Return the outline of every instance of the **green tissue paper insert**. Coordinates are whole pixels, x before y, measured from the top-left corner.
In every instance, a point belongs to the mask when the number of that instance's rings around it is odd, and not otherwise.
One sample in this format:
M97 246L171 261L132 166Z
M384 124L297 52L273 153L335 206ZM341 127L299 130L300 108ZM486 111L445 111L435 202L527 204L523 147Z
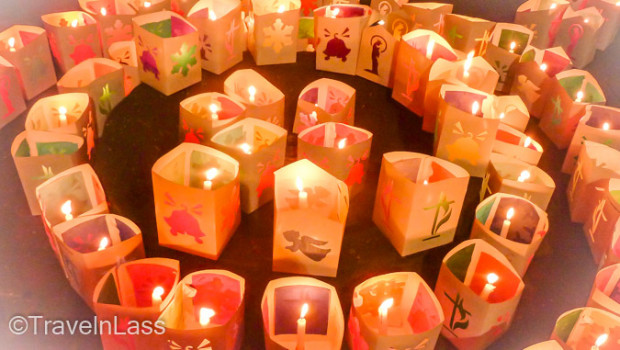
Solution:
M120 305L120 300L118 294L116 283L114 279L113 274L109 274L107 280L105 281L98 298L97 302L103 304L116 305Z
M74 143L70 142L43 142L41 143L36 143L38 154L40 156L52 154L72 154L78 151L78 145ZM27 157L31 156L30 148L26 140L24 139L17 149L16 153L16 157Z
M576 97L578 92L582 89L583 82L586 78L583 76L575 76L564 78L559 80L560 85L564 88L568 95L574 98ZM596 87L596 86L590 83L586 83L584 94L583 102L594 103L598 103L606 101L603 95Z
M298 37L299 39L303 39L314 38L314 19L312 18L301 18L299 22L299 30Z
M475 246L475 243L468 246L457 252L453 255L447 260L446 265L449 269L455 276L458 279L462 282L464 282L468 267L471 261Z
M476 219L482 223L482 224L486 223L492 207L494 203L494 201L489 201L489 202L476 211Z
M172 35L172 27L170 18L162 21L149 23L142 25L142 28L160 37L165 38L170 38Z
M566 342L579 318L579 317L583 311L582 309L578 309L566 315L559 320L556 325L555 332L558 337L564 342Z
M29 157L30 155L30 149L26 140L25 138L20 144L15 154L16 157Z

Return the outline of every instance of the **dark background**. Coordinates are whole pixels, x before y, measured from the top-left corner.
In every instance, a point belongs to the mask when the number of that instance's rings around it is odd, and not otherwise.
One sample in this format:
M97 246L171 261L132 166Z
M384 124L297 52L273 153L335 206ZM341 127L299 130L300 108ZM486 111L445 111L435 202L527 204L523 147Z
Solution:
M224 79L237 68L253 68L265 76L286 95L286 128L291 131L297 96L303 87L318 78L326 77L340 80L357 88L356 125L374 132L368 177L363 192L353 198L348 217L337 278L320 278L336 287L347 318L354 287L366 279L379 274L397 271L416 271L433 288L442 258L456 244L469 237L481 179L471 180L458 231L452 244L402 258L372 222L371 217L381 156L385 152L399 150L432 153L432 135L421 132L421 120L390 98L391 91L359 77L335 74L314 70L314 54L301 53L296 64L256 67L249 55L237 66L219 76L204 72L202 82L168 97L145 85L140 86L114 110L108 120L103 137L97 147L93 165L102 182L113 212L131 219L142 229L147 257L162 256L179 259L183 275L197 270L213 268L227 269L246 278L246 329L244 349L264 349L260 308L260 300L268 280L287 275L271 272L273 206L268 204L252 214L243 216L241 225L217 262L158 246L154 212L150 168L158 158L178 144L177 134L179 102L189 96L208 91L222 92ZM0 347L8 349L97 349L101 347L98 336L14 336L8 332L8 320L14 315L44 315L46 319L90 320L94 314L69 286L45 236L40 217L31 216L10 154L10 145L14 137L24 129L25 113L0 131L0 199ZM492 345L491 349L518 349L548 339L557 318L563 312L585 305L597 269L592 260L581 226L570 223L565 191L569 177L559 172L565 153L556 149L542 134L533 119L526 132L542 144L545 150L539 166L555 179L557 187L549 207L550 229L524 279L525 288L511 327L505 335ZM41 25L39 17L43 13L77 8L77 0L45 1L3 1L0 30L16 23ZM618 39L603 53L599 52L595 60L588 68L598 80L606 94L609 105L618 106L620 99L617 56L620 51L620 43ZM454 13L473 15L497 21L511 21L520 1L506 0L455 0ZM295 138L289 135L288 160L295 155ZM436 349L452 349L451 345L441 336ZM57 93L54 88L44 95Z

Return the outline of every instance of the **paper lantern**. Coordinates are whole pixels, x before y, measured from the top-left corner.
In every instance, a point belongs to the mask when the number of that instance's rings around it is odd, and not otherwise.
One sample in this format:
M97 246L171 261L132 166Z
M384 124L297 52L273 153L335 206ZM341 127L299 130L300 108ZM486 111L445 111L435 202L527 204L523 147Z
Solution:
M580 119L566 154L562 168L562 172L567 173L572 173L576 166L578 155L585 140L601 143L613 148L620 150L620 109L616 108L594 105L587 105L584 116Z
M564 149L568 147L581 117L585 114L585 103L600 104L605 104L606 100L603 92L597 81L586 71L574 69L562 72L556 75L557 80L551 80L551 83L544 88L548 90L548 98L541 115L541 119L539 125L541 129L559 149Z
M438 34L429 30L419 29L408 33L403 36L398 47L393 69L394 79L394 85L391 97L419 116L423 115L424 110L423 107L426 83L427 84L431 67L435 61L441 58L451 61L457 60L457 55L447 42Z
M23 90L26 99L29 100L56 84L56 77L55 70L50 52L48 46L48 41L45 30L34 26L14 25L0 33L0 55L14 66L19 75ZM1 85L8 85L6 82Z
M500 124L492 150L493 153L500 154L507 157L516 159L535 166L537 165L543 153L543 149L541 145L530 137L517 130L505 125Z
M486 348L503 334L509 327L523 291L524 284L519 275L507 259L496 249L484 241L477 239L463 242L451 250L443 259L435 289L435 294L442 307L445 317L441 333L458 349Z
M606 251L603 256L599 265L599 268L601 268L615 264L620 264L620 230L615 230L612 238L611 243ZM616 183L617 179L612 179L608 181L615 181Z
M248 29L247 37L248 39L247 46L254 59L256 65L263 65L292 63L296 62L297 50L297 44L296 39L298 35L299 27L300 10L301 4L299 0L281 0L273 1L251 0L252 12L246 21Z
M514 23L519 24L531 29L534 33L532 45L539 48L545 48L552 47L561 22L563 15L569 6L569 1L563 0L527 0L518 7L515 17Z
M313 278L305 277L287 277L269 281L264 293L261 304L261 309L265 339L265 346L266 350L285 349L339 349L342 345L344 326L344 317L336 290L333 286Z
M245 279L231 272L223 270L203 270L186 275L173 291L173 299L162 313L158 321L163 323L165 333L162 337L158 348L185 349L213 349L232 350L241 348L244 328L245 290Z
M40 215L41 211L35 195L35 188L46 180L58 173L80 164L87 162L86 146L83 138L75 135L63 134L39 131L23 131L15 137L11 146L11 154L25 194L32 215Z
M551 338L559 343L563 349L586 349L599 350L613 349L620 340L620 317L604 310L588 307L584 307L571 310L564 313L557 319Z
M124 99L125 95L124 87L125 83L123 69L120 63L104 58L96 58L86 60L71 68L57 83L58 89L60 93L82 92L87 93L94 103L98 136L102 137L107 118L114 108L119 103Z
M593 7L597 9L603 17L604 21L602 25L597 32L596 37L596 48L599 50L604 51L614 40L620 26L620 6L616 0L579 0L571 2L574 9L583 9L589 7Z
M217 260L240 223L239 201L239 163L231 157L214 149L194 143L182 143L158 159L152 167L153 191L159 244L165 246L210 259Z
M455 234L468 185L469 175L464 169L450 162L418 153L408 152L390 152L383 154L382 162L373 211L373 221L391 242L401 256L405 256L452 242Z
M368 166L372 137L372 133L363 129L339 123L328 122L304 130L298 135L297 150L297 159L308 159L347 184L351 196L360 192L365 179Z
M250 69L244 69L233 72L224 82L224 93L239 101L245 106L246 110L245 117L265 120L281 127L284 127L284 115L285 97L283 93L266 79L254 70Z
M475 50L478 55L483 55L486 50L486 46L488 42L491 32L496 23L480 18L449 13L443 16L443 29L441 33L454 50L458 50L462 52L468 52Z
M606 186L602 188L602 194L597 196L598 201L596 206L591 214L587 219L583 227L585 235L591 250L595 263L600 264L604 254L607 253L620 227L619 218L620 220L620 201L618 200L620 192L620 179L612 179L604 183Z
M554 340L550 340L544 342L538 343L530 346L524 349L525 350L563 350L562 346L556 341Z
M321 78L309 84L301 91L297 102L297 106L293 128L293 132L298 134L306 129L325 122L335 122L353 125L354 123L356 96L356 90L352 87L342 82L326 78Z
M171 302L174 296L172 292L179 281L180 275L179 261L165 258L147 258L119 264L108 271L98 282L93 293L93 308L97 318L101 324L101 339L104 350L113 350L121 348L156 348L158 340L166 330L161 321L157 322L158 317L163 309ZM137 324L143 325L142 332L133 332ZM106 324L111 331L106 331Z
M419 3L409 3L403 4L402 9L414 20L416 28L418 25L420 29L426 29L441 33L443 24L443 16L452 13L453 9L453 4L430 2L423 2Z
M63 12L48 14L41 16L45 29L47 33L52 54L62 73L66 72L71 68L89 58L102 57L102 52L98 26L96 19L87 13L80 11Z
M481 91L461 86L445 84L441 89L434 145L434 155L439 158L448 160L462 167L475 177L482 177L485 173L500 122L500 118L491 112L492 97Z
M36 101L29 110L26 118L25 127L26 131L46 131L54 133L60 133L78 136L83 138L86 144L87 154L90 160L97 136L94 113L92 111L91 102L88 93L65 93L41 98Z
M546 213L536 205L528 200L521 197L501 193L497 193L483 200L476 208L474 221L470 237L472 239L482 239L500 251L510 262L520 276L524 276L530 263L547 232L549 227L549 222Z
M141 84L138 67L138 59L136 53L135 41L132 40L128 41L119 41L112 43L108 49L108 53L111 59L121 64L123 68L124 76L124 85L125 95L128 96L134 88Z
M418 274L411 272L397 272L373 277L356 286L353 293L353 302L350 312L347 330L347 339L349 348L353 350L368 349L393 349L405 346L423 348L434 348L441 329L444 318L441 307L435 296L424 280Z
M520 96L516 95L503 95L501 96L494 96L493 101L492 109L500 120L500 124L506 125L519 131L524 132L529 122L530 116L529 111Z
M349 206L349 196L346 184L308 160L302 159L275 171L275 194L273 256L273 263L272 267L274 271L292 273L336 277L345 224Z
M54 239L59 250L60 260L65 274L74 290L80 295L89 306L93 309L93 297L96 285L106 272L121 262L141 259L145 257L141 231L132 221L123 217L110 214L84 216L60 223L53 228Z
M287 131L276 125L255 118L246 118L220 131L212 137L211 142L215 147L236 159L240 163L241 210L246 213L250 213L274 199L274 172L284 165L286 149Z
M161 11L132 18L133 23L134 39L139 60L138 65L141 80L167 96L201 81L202 77L200 62L200 45L198 31L194 26L182 17L170 11Z
M202 68L208 71L219 75L243 60L244 43L242 42L246 39L243 28L244 24L242 20L241 9L241 4L239 0L199 0L191 9L187 15L188 20L198 29L201 48L200 54Z
M179 139L183 142L199 143L204 145L208 145L212 136L221 130L244 118L245 114L245 107L239 102L225 95L218 93L213 92L209 93L204 93L185 98L180 104L179 131Z
M587 306L597 308L608 311L620 317L620 264L615 264L599 270L594 281L593 287L588 300Z
M581 10L574 11L570 6L564 14L555 39L554 44L563 47L576 68L582 68L592 61L596 52L597 39L596 38L599 30L604 22L604 18L596 8L591 7Z
M407 21L398 21L404 32L398 32L390 31L384 21L379 21L365 28L362 33L356 72L357 75L376 83L387 87L391 87L393 83L393 76L392 74L395 49L400 38L403 34L407 32L408 26Z
M369 7L364 5L345 4L331 5L321 7L314 10L315 26L315 35L317 42L315 46L316 54L316 69L333 72L352 75L356 74L359 50L362 33L368 22L371 11Z
M14 66L2 57L0 55L0 129L20 115L26 108L26 103L23 95L18 72Z

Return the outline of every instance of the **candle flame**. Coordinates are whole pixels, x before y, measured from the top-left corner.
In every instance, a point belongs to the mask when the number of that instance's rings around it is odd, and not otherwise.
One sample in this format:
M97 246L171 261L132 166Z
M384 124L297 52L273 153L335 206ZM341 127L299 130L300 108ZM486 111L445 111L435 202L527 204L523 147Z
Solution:
M548 70L548 65L546 63L542 63L540 66L541 71L546 72L547 68Z
M380 25L385 25L385 21L383 20L381 20L377 23Z
M346 138L341 139L338 143L338 147L339 149L343 149L346 145Z
M9 45L11 49L13 49L15 45L15 41L16 42L14 37L10 37L8 40L8 45Z
M302 179L298 176L297 175L296 182L296 186L299 191L299 192L303 192L303 183Z
M387 313L387 310L392 307L394 303L394 299L392 298L390 298L383 301L379 308L379 312L382 313Z
M102 16L106 16L107 14L107 9L104 7L103 6L100 10L100 12Z
M151 6L151 2L149 1L145 1L143 4L143 5L145 8L149 8Z
M278 8L277 12L279 13L283 13L285 11L285 7L284 5L280 5Z
M215 21L217 18L217 17L214 11L210 10L209 11L209 18L211 21Z
M71 26L75 28L76 26L77 28L78 22L78 21L79 20L75 19L71 22Z
M527 147L525 148L529 147L532 141L531 137L528 136L524 142L524 147Z
M100 241L98 249L98 251L102 251L102 250L106 249L109 244L109 239L107 237L103 237Z
M490 284L494 284L499 280L499 276L497 274L493 273L489 273L487 276L487 282Z
M434 49L435 44L435 40L431 39L429 39L426 50L426 56L428 59L432 59L432 57Z
M581 102L584 96L584 92L582 91L578 91L577 94L575 101L576 102Z
M62 204L61 208L61 212L66 216L71 215L72 211L72 204L71 200L68 200Z
M511 217L513 217L515 213L515 209L512 207L510 208L509 208L506 215L506 219L509 220L513 218Z
M206 326L210 323L210 319L215 315L215 311L213 309L202 307L199 312L199 322L201 326Z
M469 76L469 70L471 67L474 55L474 50L470 51L468 55L464 65L464 76L467 77Z
M216 168L209 168L205 173L206 178L208 181L212 181L219 173L218 169Z
M603 125L603 130L610 130L610 124L607 122L606 121Z
M152 295L152 299L155 300L161 300L164 293L165 292L163 287L159 286L156 286L153 290Z
M424 180L423 183L424 185L428 185L428 180Z
M599 347L603 345L608 339L609 334L601 334L597 339L595 343L596 346Z
M252 147L247 143L244 143L239 146L243 152L247 154L251 154Z
M63 115L67 113L67 111L66 107L62 106L61 105L58 109L59 114Z
M473 115L477 115L479 111L480 107L480 105L478 101L475 101L472 105L472 113Z
M510 52L514 52L514 51L516 47L516 42L512 41L510 44Z
M520 175L518 179L518 182L524 182L532 176L528 170L523 170ZM510 219L509 217L508 219ZM514 216L514 213L513 214ZM512 215L511 216L512 218Z
M209 110L214 114L218 112L218 106L215 104L210 104L209 106Z
M304 303L301 309L300 314L300 319L304 319L305 318L307 314L309 309L309 305L306 303Z
M256 88L252 85L248 87L248 90L250 101L253 101L255 97L256 92Z
M505 117L505 113L502 112L499 116L499 119L504 119Z
M584 23L589 23L589 18L585 18L584 21Z
M554 9L557 8L557 3L553 3L550 5L550 9Z

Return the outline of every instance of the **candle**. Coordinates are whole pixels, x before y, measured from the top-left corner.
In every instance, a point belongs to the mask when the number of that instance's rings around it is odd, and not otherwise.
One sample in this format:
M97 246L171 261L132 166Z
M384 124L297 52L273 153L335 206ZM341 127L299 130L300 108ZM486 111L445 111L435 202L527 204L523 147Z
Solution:
M253 103L255 102L256 88L252 85L253 86L249 86L248 90L249 96L249 102Z
M505 117L505 113L502 112L499 117L499 119L504 119Z
M308 197L308 193L307 192L303 190L303 184L302 179L298 176L296 179L296 186L299 192L298 197L298 205L300 209L305 209L309 206L307 201Z
M214 178L218 175L219 171L215 168L210 168L205 172L206 180L203 184L203 189L207 190L211 190L212 188L213 183L212 182Z
M384 24L385 26L385 21L384 20L380 20L378 23L378 24L383 26Z
M480 107L479 103L480 102L476 101L472 104L472 113L473 115L477 115L479 111Z
M65 216L65 220L68 221L73 219L72 211L71 200L67 200L61 207L61 211Z
M210 319L215 315L215 311L213 309L202 307L199 311L199 322L201 326L205 327L210 324Z
M248 143L244 143L239 146L243 152L247 154L251 154L252 150L252 148Z
M146 0L143 4L144 9L145 8L149 8L151 6L151 2L147 1Z
M546 72L546 71L548 67L548 65L546 63L542 63L540 66L540 70L544 72Z
M602 129L606 131L610 130L610 124L607 122L605 122L602 127Z
M469 70L471 67L474 55L474 51L472 50L467 56L464 66L463 76L466 78L467 77L469 77Z
M387 318L389 309L393 306L394 302L394 298L390 298L383 301L378 310L379 316L379 329L381 334L386 334L388 329L388 322Z
M585 18L584 21L584 23L587 23L585 24L589 23L589 18Z
M575 101L576 102L582 102L584 95L583 91L578 91L577 94Z
M100 242L99 244L98 251L101 251L106 249L109 244L109 239L107 237L103 237Z
M497 274L493 273L489 273L487 276L487 282L488 282L484 287L480 295L482 299L486 301L491 293L495 290L496 286L494 285L498 280L499 278Z
M100 12L102 16L106 16L107 14L107 9L103 7L100 9Z
M152 295L152 305L153 307L157 307L159 309L160 306L162 301L162 297L164 293L164 289L160 286L156 286L153 290Z
M10 52L14 52L16 51L15 46L15 39L14 37L10 37L8 40L9 50Z
M73 21L72 19L71 26L75 28L76 26L77 28L78 23L78 19L74 19Z
M301 309L300 313L300 317L297 321L297 341L296 350L300 350L304 349L304 340L306 332L306 321L305 317L307 314L309 308L307 303L304 303Z
M591 350L599 350L600 346L601 346L606 342L608 338L608 334L605 333L605 334L600 335L595 342L595 345L591 347Z
M531 137L528 136L525 140L524 143L524 147L527 148L531 145L532 140Z
M428 180L424 180L423 183L423 185L426 185L424 186L428 185Z
M516 47L516 42L512 41L510 44L510 48L509 51L510 53L514 53L514 51Z
M519 176L518 178L518 182L524 182L528 179L529 179L531 175L529 171L527 170L523 170Z
M432 59L433 52L434 50L435 42L433 39L429 39L429 41L427 45L426 53L426 57L430 60Z
M512 207L507 211L506 218L503 222L503 223L500 235L501 237L506 238L510 227L511 222L510 221L514 215L515 210Z
M215 21L217 18L217 17L214 11L213 10L209 10L209 18L211 21Z
M346 138L344 138L340 140L337 145L339 149L343 149L346 145Z
M553 3L550 5L550 9L552 10L556 8L557 8L557 3Z
M285 7L284 5L280 5L278 8L277 12L279 13L283 13L285 11Z
M211 113L212 120L218 120L218 116L217 111L218 113L218 108L216 104L210 104L209 108L212 114Z
M66 107L62 106L61 105L58 109L59 117L59 121L61 126L66 126L67 124L67 117L66 115L67 111Z

